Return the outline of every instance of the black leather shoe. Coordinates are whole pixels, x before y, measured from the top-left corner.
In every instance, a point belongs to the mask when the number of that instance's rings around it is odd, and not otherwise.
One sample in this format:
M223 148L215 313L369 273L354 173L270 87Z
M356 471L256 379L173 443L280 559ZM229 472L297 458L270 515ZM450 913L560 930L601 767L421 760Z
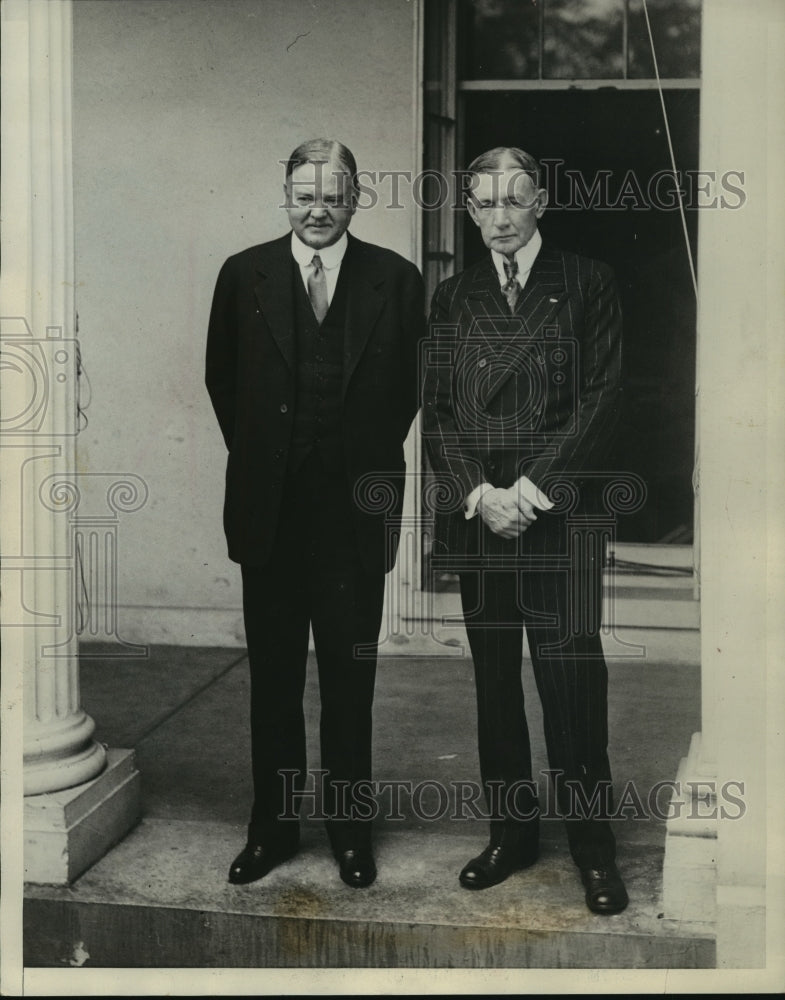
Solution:
M517 846L489 845L479 856L471 860L462 870L459 877L460 884L467 889L484 889L500 883L515 871L531 866L537 861L538 853L536 847L524 850Z
M340 877L346 884L354 888L362 888L371 885L376 878L377 870L371 850L367 848L347 849L338 855Z
M586 890L586 904L591 911L600 914L614 914L623 911L628 904L628 895L621 876L614 863L610 862L595 868L581 868L581 877Z
M260 879L267 875L272 869L294 856L297 852L298 846L271 848L261 844L249 842L240 854L235 858L230 867L228 881L234 884L246 884Z

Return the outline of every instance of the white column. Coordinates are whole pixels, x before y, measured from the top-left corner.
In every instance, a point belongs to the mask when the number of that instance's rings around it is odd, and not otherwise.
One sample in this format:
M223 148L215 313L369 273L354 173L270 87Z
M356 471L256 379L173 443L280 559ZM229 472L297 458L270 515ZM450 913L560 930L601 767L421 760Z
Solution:
M96 806L116 783L118 755L107 770L107 749L93 739L95 724L80 706L78 647L73 627L75 618L74 557L70 516L76 462L78 345L75 336L71 131L72 32L70 0L5 0L2 6L3 106L2 182L3 266L0 289L2 308L2 419L0 441L3 470L3 519L4 669L23 668L24 764L26 878L30 881L66 881L107 848L106 834L117 840L117 816L110 831L100 831ZM90 791L85 809L93 810L92 831L78 832L80 791ZM131 754L123 756L121 785L135 785Z
M753 0L742 5L732 0L713 0L703 5L701 130L700 167L717 178L706 196L699 229L698 387L700 476L700 527L702 732L696 735L680 769L682 818L668 823L664 880L666 917L680 919L716 919L719 966L756 968L765 962L767 666L766 519L766 472L779 474L781 455L767 454L767 398L774 382L781 386L781 373L772 367L772 349L782 325L782 274L769 268L772 257L782 263L781 162L770 145L776 137L782 155L782 46L785 42L785 7L777 0ZM723 174L744 193L740 196L722 188ZM729 801L728 792L744 801L740 808Z

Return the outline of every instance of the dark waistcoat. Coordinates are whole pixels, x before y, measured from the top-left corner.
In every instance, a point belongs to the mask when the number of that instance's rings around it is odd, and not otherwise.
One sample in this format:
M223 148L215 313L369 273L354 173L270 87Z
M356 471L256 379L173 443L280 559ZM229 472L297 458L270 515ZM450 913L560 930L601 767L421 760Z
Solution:
M337 473L344 466L341 418L344 338L347 306L345 270L342 266L330 306L321 326L317 323L297 263L293 261L294 271L295 307L294 311L297 367L295 412L288 466L289 474L297 472L308 454L315 451L326 468Z

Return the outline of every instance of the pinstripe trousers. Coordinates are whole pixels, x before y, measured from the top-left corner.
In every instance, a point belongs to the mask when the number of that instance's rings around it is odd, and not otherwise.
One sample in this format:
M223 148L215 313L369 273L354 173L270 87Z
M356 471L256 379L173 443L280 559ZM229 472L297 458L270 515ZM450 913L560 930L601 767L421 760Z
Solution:
M459 573L463 611L475 671L480 769L491 819L491 842L497 844L514 838L523 845L535 846L539 829L538 787L533 781L531 751L522 684L523 633L525 628L535 681L542 706L546 746L559 815L564 816L571 855L578 866L599 866L615 858L615 840L608 821L612 808L611 772L608 758L607 673L600 637L600 605L588 597L585 573L580 576L571 568L545 568L536 555L559 550L558 539L563 537L561 518L540 513L539 520L516 540L503 540L479 524L485 556L481 567ZM493 554L518 557L518 568L502 568ZM588 571L602 577L599 560ZM539 564L534 568L526 568L527 559Z

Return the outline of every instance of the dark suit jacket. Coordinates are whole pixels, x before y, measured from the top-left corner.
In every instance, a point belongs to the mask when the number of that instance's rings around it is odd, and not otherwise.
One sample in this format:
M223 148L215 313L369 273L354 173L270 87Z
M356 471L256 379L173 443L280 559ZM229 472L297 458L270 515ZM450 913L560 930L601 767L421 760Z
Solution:
M228 450L224 522L231 560L261 567L268 559L276 532L295 409L296 372L294 314L294 279L300 280L287 236L250 248L227 259L219 273L210 317L206 358L206 383ZM388 485L355 506L358 542L367 570L387 571L395 560L395 537L389 545L390 527L400 515L404 481L403 443L418 406L417 350L425 328L423 283L417 268L392 251L349 237L349 245L341 266L347 281L347 315L344 348L343 395L343 432L345 471L351 487L368 475L376 475Z
M454 496L447 534L442 530L439 537L452 549L466 550L472 530L465 522L461 502L481 482L508 488L523 474L544 490L555 477L578 479L600 471L606 462L620 409L621 313L612 270L603 263L560 251L543 243L512 318L490 256L439 285L433 297L428 341L424 359L423 431L434 470L453 484Z

